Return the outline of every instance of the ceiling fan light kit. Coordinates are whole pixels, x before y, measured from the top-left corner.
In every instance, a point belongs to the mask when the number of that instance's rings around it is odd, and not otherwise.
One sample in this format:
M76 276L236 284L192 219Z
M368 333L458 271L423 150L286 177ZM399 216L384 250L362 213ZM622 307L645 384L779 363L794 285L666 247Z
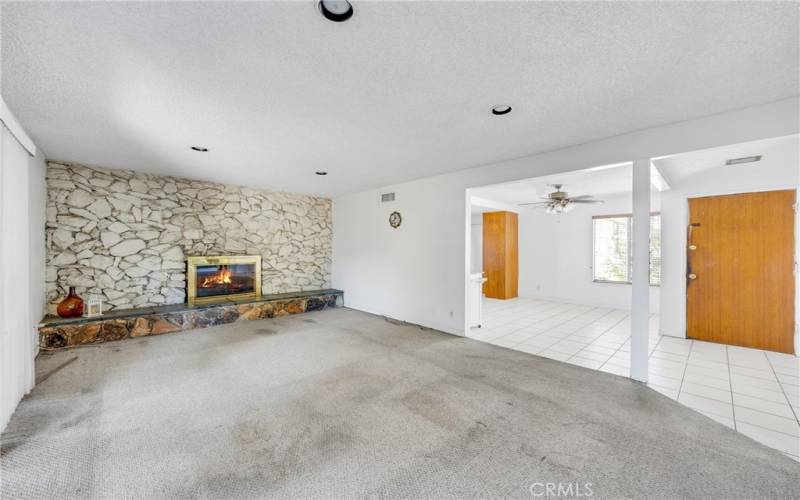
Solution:
M567 213L573 210L576 204L588 204L603 203L603 200L597 200L589 195L582 195L574 197L569 197L569 193L560 190L564 184L551 184L557 190L542 198L547 201L523 203L519 206L531 205L543 208L546 213L551 214L558 214Z
M565 200L561 202L556 202L548 204L545 209L545 212L549 214L558 214L570 212L574 209L575 205Z

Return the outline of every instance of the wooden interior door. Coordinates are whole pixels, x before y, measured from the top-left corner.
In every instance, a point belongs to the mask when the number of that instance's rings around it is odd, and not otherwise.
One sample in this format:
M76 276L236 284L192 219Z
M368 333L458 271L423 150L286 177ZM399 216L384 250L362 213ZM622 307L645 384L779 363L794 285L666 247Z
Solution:
M485 297L503 299L518 297L518 215L512 212L502 211L483 213L483 268L484 276L487 280L482 287Z
M793 353L794 309L795 284L794 275L794 205L796 197L795 190L784 190L689 199L690 224L688 231L687 268L687 335L694 339L788 353Z

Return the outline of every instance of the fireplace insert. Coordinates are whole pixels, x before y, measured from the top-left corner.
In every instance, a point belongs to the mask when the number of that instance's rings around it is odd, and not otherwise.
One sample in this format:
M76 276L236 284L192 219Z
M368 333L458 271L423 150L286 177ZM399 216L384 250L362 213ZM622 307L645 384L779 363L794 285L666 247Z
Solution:
M187 258L187 296L189 304L223 301L234 299L256 298L261 296L261 256L200 256Z

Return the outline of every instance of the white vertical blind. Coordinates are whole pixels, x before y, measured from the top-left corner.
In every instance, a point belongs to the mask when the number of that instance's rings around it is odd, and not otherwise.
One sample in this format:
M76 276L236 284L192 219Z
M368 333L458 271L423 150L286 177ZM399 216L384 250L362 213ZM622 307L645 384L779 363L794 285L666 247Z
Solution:
M0 429L4 428L20 399L33 387L35 380L34 363L35 347L34 322L40 318L32 318L30 299L30 241L31 231L40 230L35 224L31 224L29 213L29 156L26 150L5 125L0 125L0 321L0 374L2 378L0 384Z

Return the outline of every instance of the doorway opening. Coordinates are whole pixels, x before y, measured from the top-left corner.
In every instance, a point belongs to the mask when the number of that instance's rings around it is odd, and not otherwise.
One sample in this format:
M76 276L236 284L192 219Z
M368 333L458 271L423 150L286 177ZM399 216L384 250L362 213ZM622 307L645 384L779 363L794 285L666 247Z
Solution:
M470 271L468 297L469 327L468 336L497 345L629 377L633 253L632 194L632 163L603 166L470 189ZM651 175L651 273L650 308L653 313L650 323L651 345L658 342L658 321L660 262L659 186L664 186L660 175Z
M800 254L796 240L800 232L794 210L800 171L800 136L794 135L651 159L651 189L649 253L650 311L647 386L713 419L797 459L796 436L800 434L800 389L797 324L797 277L793 271ZM496 300L473 292L472 303L483 305L479 328L472 324L467 336L484 342L615 375L630 376L630 282L635 267L629 259L633 226L631 219L630 163L468 189L471 221L468 265L473 277L483 279L483 213L506 210L518 215L518 297ZM526 208L526 202L546 202L557 181L569 197L588 195L605 203L580 205L561 213ZM724 307L715 311L702 301L693 309L693 294L709 296ZM606 182L622 184L628 191L613 197ZM696 217L705 202L719 208L727 201L722 209ZM695 314L712 329L697 330L691 316ZM723 273L724 282L714 283L715 274ZM747 235L720 232L734 228ZM585 192L579 181L582 176L589 189ZM748 162L729 161L743 158L759 158ZM700 287L712 283L710 292Z

